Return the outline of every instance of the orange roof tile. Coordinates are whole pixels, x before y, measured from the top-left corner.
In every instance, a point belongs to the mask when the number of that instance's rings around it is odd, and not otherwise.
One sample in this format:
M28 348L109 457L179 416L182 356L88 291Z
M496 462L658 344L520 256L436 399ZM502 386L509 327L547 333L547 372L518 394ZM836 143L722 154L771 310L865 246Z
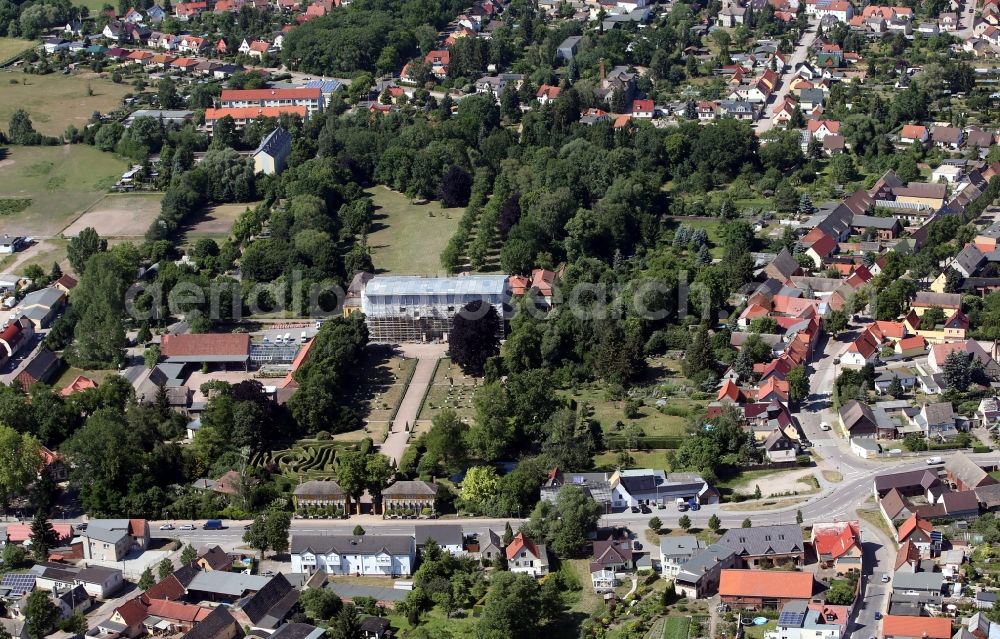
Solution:
M721 573L719 592L721 596L737 596L788 599L810 599L813 593L814 583L813 573L803 572L724 569Z
M952 628L951 619L944 617L919 617L895 615L886 615L883 620L882 636L888 638L898 637L900 638L919 637L927 639L950 639L952 635Z

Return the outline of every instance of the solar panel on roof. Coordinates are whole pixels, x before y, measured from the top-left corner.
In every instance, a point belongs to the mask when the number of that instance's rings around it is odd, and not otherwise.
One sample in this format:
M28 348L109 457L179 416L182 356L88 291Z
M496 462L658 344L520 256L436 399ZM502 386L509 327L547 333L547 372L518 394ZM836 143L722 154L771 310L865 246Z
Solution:
M805 617L805 613L799 612L783 612L779 615L778 626L787 627L800 627Z
M20 596L33 590L35 586L35 575L29 574L9 574L4 576L0 582L0 586L9 588L11 596Z

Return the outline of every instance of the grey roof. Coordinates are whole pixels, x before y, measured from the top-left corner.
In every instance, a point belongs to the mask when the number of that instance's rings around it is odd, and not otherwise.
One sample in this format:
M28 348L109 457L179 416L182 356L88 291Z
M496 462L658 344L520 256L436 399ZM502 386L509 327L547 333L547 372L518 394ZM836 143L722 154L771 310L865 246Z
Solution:
M122 570L115 568L111 568L100 566L89 566L77 572L76 579L85 583L102 584L107 580L115 575L122 576Z
M21 302L20 307L41 306L51 308L59 304L64 297L64 293L58 289L50 287L46 287L30 293L25 296Z
M243 629L225 607L220 606L216 608L190 631L183 635L181 639L214 639L222 637L229 639L237 639L245 636Z
M801 527L796 524L783 524L761 527L730 529L721 537L717 543L731 548L738 554L742 556L761 556L777 554L791 554L805 551Z
M855 215L853 219L852 225L857 227L872 228L884 230L891 230L900 223L896 217L883 217L863 215Z
M258 591L269 583L270 578L254 575L217 571L197 571L187 585L188 589L202 592L220 594L232 597L240 597L249 592Z
M432 539L440 545L453 545L462 546L464 538L462 525L457 524L448 524L444 525L418 525L414 526L414 537L417 545L422 546L429 538Z
M678 556L691 555L705 548L705 545L693 535L681 535L679 536L671 536L661 537L660 542L660 551L662 556Z
M255 626L273 628L281 622L298 600L298 593L281 573L278 573L262 588L242 602L240 607Z
M289 132L279 126L266 136L257 147L253 154L255 156L260 153L265 153L273 157L291 148L292 138Z
M955 418L953 408L951 402L939 402L924 405L924 412L926 416L928 424L932 425L953 423Z
M822 104L825 96L823 91L820 89L805 89L800 92L800 101L804 103L817 104Z
M319 639L325 635L325 630L305 623L288 623L278 628L274 633L270 635L270 639Z
M877 475L874 482L876 491L881 492L890 490L894 488L907 488L919 486L924 490L933 486L940 485L940 480L937 475L936 471L925 469L917 469L917 470Z
M986 471L964 453L960 452L948 459L945 465L945 470L960 481L967 486L974 487L981 485L986 485L998 483Z
M43 347L39 350L34 358L33 357L21 372L36 380L43 381L50 375L59 364L60 360L58 356L48 349Z
M936 592L940 592L942 587L944 578L941 573L921 572L917 573L895 572L893 579L893 590L920 590Z
M569 36L559 45L559 49L575 47L582 39L582 36Z
M703 575L718 564L726 561L736 554L732 548L719 544L713 544L693 557L682 566L676 578L678 582L697 583Z
M438 493L436 487L428 482L418 480L416 481L397 481L382 491L382 496L408 496L412 495L433 497Z
M766 451L788 449L790 445L794 449L794 445L789 437L779 428L775 428L765 440L762 446Z
M361 621L360 628L363 632L378 633L386 632L391 626L390 621L384 617L367 617Z
M986 262L986 256L974 245L970 244L964 248L960 252L956 257L956 261L968 274L974 274L982 264Z
M408 536L396 535L368 535L360 537L341 535L293 535L291 543L291 552L296 555L308 551L319 554L331 554L372 555L386 553L393 555L410 555L414 549L414 539Z
M294 489L294 495L299 496L309 496L314 495L344 497L345 493L336 481L330 480L313 480L302 483Z

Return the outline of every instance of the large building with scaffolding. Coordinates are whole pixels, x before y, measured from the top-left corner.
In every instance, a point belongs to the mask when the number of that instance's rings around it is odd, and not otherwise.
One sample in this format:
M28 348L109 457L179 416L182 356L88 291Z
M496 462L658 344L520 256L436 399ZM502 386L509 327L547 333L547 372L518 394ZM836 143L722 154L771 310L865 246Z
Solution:
M388 343L421 342L440 340L447 341L453 318L468 302L481 300L493 306L501 318L498 332L503 333L504 305L510 300L510 289L506 275L472 275L459 277L375 276L368 281L361 296L361 308L365 315L371 341Z

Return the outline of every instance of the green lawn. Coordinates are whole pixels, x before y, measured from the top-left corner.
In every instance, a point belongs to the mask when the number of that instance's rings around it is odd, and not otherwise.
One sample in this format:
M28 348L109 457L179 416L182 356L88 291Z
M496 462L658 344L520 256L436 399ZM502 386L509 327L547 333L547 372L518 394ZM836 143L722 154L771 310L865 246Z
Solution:
M650 468L655 469L670 470L667 465L666 458L667 449L652 449L629 452L634 462L630 466L636 468ZM613 451L608 451L599 454L594 457L594 464L595 468L616 468L618 457L618 453Z
M744 637L748 639L763 639L765 633L776 629L777 625L776 620L769 620L768 623L760 626L750 626L744 627Z
M454 233L464 211L460 209L445 209L436 201L421 205L412 205L406 196L381 186L368 189L376 208L375 219L368 241L373 253L373 262L378 273L421 275L444 275L440 262L440 254Z
M18 38L8 38L4 37L0 39L0 62L4 61L22 52L35 46L36 42Z
M6 157L0 163L0 197L30 198L32 202L28 208L4 219L4 231L12 234L46 236L56 235L82 212L100 199L129 166L115 156L85 145L67 145L50 147L8 147Z
M624 412L624 402L607 400L603 389L578 389L563 394L579 403L588 403L594 410L593 416L600 424L604 433L613 433L616 422L639 425L647 436L684 436L687 415L699 410L704 403L692 400L668 399L668 407L678 414L668 415L662 412L654 405L644 404L640 409L638 418L626 418Z
M35 130L45 134L55 136L62 135L71 123L81 130L87 123L94 111L108 113L121 105L123 96L134 89L130 85L118 84L89 71L68 76L57 73L45 75L31 75L16 71L0 75L0 121L6 123L17 108L24 108L30 114ZM88 96L88 85L92 94Z
M688 639L688 637L691 621L689 617L667 617L664 627L663 639Z
M54 388L61 389L67 386L71 383L79 376L85 376L100 384L107 378L117 374L116 370L107 369L103 370L85 370L70 366L66 366L59 378L53 384Z

